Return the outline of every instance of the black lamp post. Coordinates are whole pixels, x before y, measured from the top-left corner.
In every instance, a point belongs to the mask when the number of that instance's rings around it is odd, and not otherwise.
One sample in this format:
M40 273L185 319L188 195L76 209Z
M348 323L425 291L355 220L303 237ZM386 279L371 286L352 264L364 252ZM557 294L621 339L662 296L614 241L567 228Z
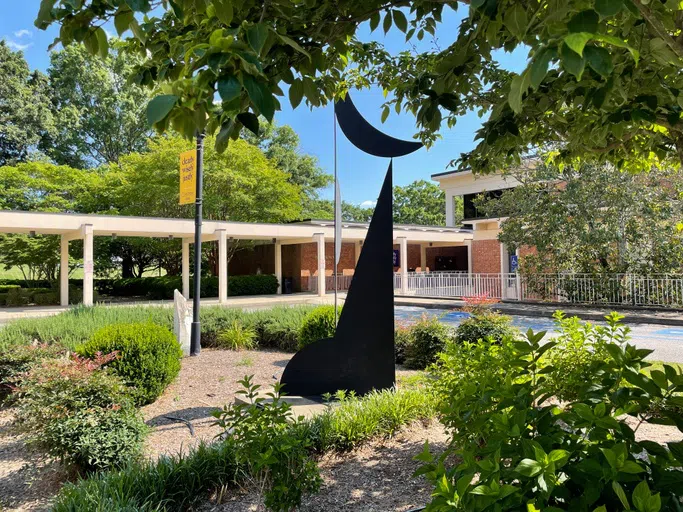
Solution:
M195 356L200 355L201 347L200 343L201 335L200 310L201 282L201 263L202 253L201 248L203 185L203 155L204 133L199 131L196 136L196 156L197 160L196 175L195 223L194 283L193 310L193 320L191 326L191 332L190 355Z

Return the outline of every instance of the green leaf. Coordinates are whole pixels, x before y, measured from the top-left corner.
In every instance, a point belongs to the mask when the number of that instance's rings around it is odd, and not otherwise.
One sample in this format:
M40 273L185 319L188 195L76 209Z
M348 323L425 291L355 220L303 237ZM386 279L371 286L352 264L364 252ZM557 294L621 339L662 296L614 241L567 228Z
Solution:
M601 16L606 17L613 16L620 12L624 5L623 0L595 0L595 9Z
M607 49L601 47L589 46L584 49L586 61L592 69L605 78L609 77L613 70L613 65L610 53Z
M232 0L213 0L213 3L216 15L221 22L226 25L230 25L232 21L233 17L233 9Z
M99 50L99 43L98 38L95 31L89 31L85 37L83 43L86 48L91 55L96 55Z
M392 17L390 11L385 14L383 25L383 29L385 34L390 30L392 23Z
M300 103L303 97L303 83L300 79L296 79L291 85L289 89L289 98L293 109L296 109Z
M616 480L612 482L612 488L626 510L631 510L629 502L627 497L621 485Z
M536 91L545 77L549 66L549 64L556 52L548 48L543 48L534 58L530 67L530 85Z
M575 76L580 81L585 68L585 59L571 49L564 43L561 48L561 53L562 65L566 71Z
M149 0L126 0L126 4L130 7L132 11L145 13L149 11L150 7Z
M297 51L308 57L309 61L311 59L311 55L305 50L294 40L284 35L278 33L277 35L281 41L293 48Z
M631 474L636 474L641 473L645 471L639 464L630 460L626 460L622 466L619 470L621 472Z
M641 512L646 512L647 508L647 505L651 495L651 492L648 485L646 481L641 481L635 488L633 492L632 497L633 504L636 509Z
M176 104L180 97L173 95L159 95L152 99L147 106L147 120L149 125L151 126L158 122L163 121Z
M665 390L667 389L668 385L666 376L664 372L660 370L651 370L650 375L651 379L661 388Z
M243 79L244 86L251 100L260 114L266 118L269 123L273 120L275 106L272 94L265 83L256 80L250 75L245 75Z
M618 469L618 465L617 456L611 449L607 448L600 448L601 451L612 469L616 470Z
M683 441L678 442L672 442L666 443L669 449L676 460L683 464Z
M503 19L503 23L505 26L517 39L522 40L526 32L528 24L528 20L525 8L520 3L515 2L512 7L506 9Z
M379 12L374 12L370 18L370 31L372 32L378 27L380 20L380 16Z
M600 34L596 34L594 38L599 41L607 43L614 46L627 49L636 63L637 64L639 60L639 52L633 48L621 39L614 36L604 35Z
M258 116L250 112L245 112L237 115L237 119L248 129L253 133L258 136L259 134L259 123Z
M524 476L532 477L540 473L543 469L540 463L532 459L524 458L518 465L515 469L516 472Z
M133 12L129 10L118 13L115 17L114 22L117 33L120 36L129 29L131 21L134 17Z
M46 29L48 25L53 19L52 10L56 1L57 0L41 0L38 14L34 24L37 28L42 29Z
M266 25L262 23L254 24L247 28L246 33L247 41L251 47L258 55L259 54L264 45L268 35L268 29Z
M656 397L661 397L661 391L659 387L652 381L648 377L641 373L637 373L631 370L625 370L624 373L624 379L631 384L645 391L649 394Z
M406 33L407 31L408 22L404 13L400 10L397 9L392 11L393 17L393 21L396 26L401 32Z
M217 88L222 101L224 102L228 102L239 96L241 92L242 87L239 81L235 75L220 77L217 82Z
M102 27L98 27L95 31L95 35L97 39L98 45L98 52L101 58L106 58L108 54L109 46L107 37L106 33Z
M231 133L235 124L233 120L229 120L229 121L223 124L219 132L216 137L215 148L218 153L223 153L227 149Z
M522 75L516 75L512 80L508 100L510 106L515 113L520 113L522 109L522 99L523 95L527 90L529 86L529 72L525 71Z
M593 34L598 32L599 16L597 12L591 9L580 12L573 16L567 25L570 33L585 32Z
M554 462L557 468L562 467L566 463L569 458L570 453L566 450L556 449L551 451L548 455L549 461Z
M381 122L384 123L388 117L390 112L390 110L388 106L385 106L383 109L381 116Z
M593 34L584 32L577 32L566 35L564 39L565 44L570 47L573 51L582 56L584 48L587 42L593 38Z

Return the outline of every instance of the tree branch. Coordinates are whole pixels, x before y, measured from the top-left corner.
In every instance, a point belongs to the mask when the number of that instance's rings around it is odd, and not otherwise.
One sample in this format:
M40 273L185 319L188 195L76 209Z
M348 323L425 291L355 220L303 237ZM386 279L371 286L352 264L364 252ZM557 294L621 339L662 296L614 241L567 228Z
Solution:
M662 22L658 20L650 8L641 2L634 2L640 13L644 19L649 25L655 34L663 40L664 40L668 47L681 59L683 59L683 45L671 36Z

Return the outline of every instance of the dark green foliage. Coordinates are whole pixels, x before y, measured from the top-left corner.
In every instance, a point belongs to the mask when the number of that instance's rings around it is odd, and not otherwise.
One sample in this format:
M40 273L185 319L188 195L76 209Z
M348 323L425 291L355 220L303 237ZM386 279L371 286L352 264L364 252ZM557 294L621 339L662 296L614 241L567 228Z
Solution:
M315 306L307 306L280 306L266 310L259 310L249 313L250 320L257 332L260 347L271 347L290 352L296 351L298 346L299 332L306 316L313 310Z
M511 325L511 317L494 312L486 311L482 313L474 315L464 320L458 325L455 335L455 341L461 343L466 341L471 342L476 342L480 340L491 340L495 342L499 342L506 337L514 338L518 335L519 331Z
M17 284L0 284L0 294L5 294L10 290L14 289L21 288L21 286Z
M153 512L162 508L168 511L185 511L204 500L214 491L240 482L235 479L244 475L244 469L239 466L234 444L229 442L217 442L211 445L201 444L185 456L163 457L154 462L132 463L122 470L96 474L87 479L64 485L52 509L56 512L73 512L85 510L95 512L108 512L112 510L126 510L132 512ZM392 390L372 393L364 398L351 397L340 393L341 404L322 415L298 424L294 429L299 439L310 439L310 449L320 452L331 450L345 450L379 436L391 436L404 424L417 420L427 420L435 415L435 403L432 395L416 390Z
M424 369L435 361L438 353L442 352L446 346L453 338L453 333L452 328L440 322L439 318L435 316L423 315L422 318L410 326L409 342L405 348L405 367L413 369Z
M406 352L411 341L411 329L410 324L398 324L395 326L394 335L395 361L396 364L405 364Z
M434 369L435 390L439 399L443 422L452 436L450 447L437 461L427 449L417 458L426 464L417 472L425 475L436 487L428 510L476 511L494 508L501 511L534 510L580 510L604 512L614 510L675 511L680 509L683 457L682 442L669 442L666 447L636 432L646 423L674 425L683 431L683 418L674 405L680 404L683 374L669 364L645 374L648 364L644 359L652 352L628 344L628 330L619 323L620 315L613 313L606 317L608 325L599 333L607 356L600 362L596 360L589 386L572 388L573 401L560 404L551 398L557 385L546 377L556 371L551 362L567 347L554 341L543 342L545 333L527 332L524 340L503 339L500 343L464 343L451 345ZM596 335L592 329L576 329L574 325L565 324L572 340ZM454 455L459 459L456 467L447 461ZM590 345L590 340L583 340L579 346ZM656 410L654 403L664 406Z
M20 384L22 375L44 360L56 358L65 351L62 347L38 343L26 345L20 345L11 349L0 352L0 399L12 392L13 389Z
M234 320L226 329L218 333L216 346L219 348L234 350L248 350L255 349L257 344L256 333L252 327L242 325L238 320Z
M316 308L305 317L299 332L299 349L321 339L333 337L336 329L335 318L335 313L334 306L324 305ZM341 308L338 308L338 315L341 311Z
M78 357L53 359L33 368L29 375L22 380L17 408L18 426L26 433L28 442L46 450L51 455L57 457L86 471L98 470L121 466L135 459L140 455L147 428L128 395L128 391L121 379L99 368L116 356L108 355L90 360Z
M91 358L99 353L108 354L116 351L119 357L108 365L131 389L131 394L138 406L153 402L176 377L179 373L182 351L173 333L164 327L150 323L134 323L132 324L114 324L98 330L87 343L77 349L80 355Z
M216 424L225 431L226 443L232 444L240 472L238 478L246 481L257 490L267 509L277 512L287 512L300 505L302 497L317 491L322 481L316 464L310 454L310 439L299 434L298 425L303 422L303 418L294 418L290 404L280 399L280 385L276 384L270 400L258 396L259 385L253 385L251 377L246 377L239 383L244 387L236 393L243 395L247 403L234 403L213 414L217 419Z

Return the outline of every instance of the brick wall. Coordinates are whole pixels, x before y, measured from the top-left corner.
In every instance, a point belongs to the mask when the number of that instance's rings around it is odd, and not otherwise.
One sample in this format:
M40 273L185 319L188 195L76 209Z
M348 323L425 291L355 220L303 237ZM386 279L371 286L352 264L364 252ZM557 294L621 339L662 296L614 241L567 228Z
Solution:
M317 275L318 266L317 257L317 243L300 244L301 250L301 275ZM338 268L339 273L343 273L343 270L350 270L355 268L355 243L343 243ZM334 268L334 242L326 242L325 247L325 259L326 275L332 276Z
M408 269L414 269L420 266L420 245L412 244L408 244L407 248L408 256ZM394 250L400 250L400 244L394 244L393 247ZM394 267L394 271L397 272L400 270L400 267Z
M472 273L501 273L500 247L500 243L496 240L474 240L472 243Z
M275 270L274 265L274 244L268 244L266 245L258 245L250 249L245 249L235 252L228 265L228 271L229 275L244 275L255 274L259 271L264 274L274 274Z

